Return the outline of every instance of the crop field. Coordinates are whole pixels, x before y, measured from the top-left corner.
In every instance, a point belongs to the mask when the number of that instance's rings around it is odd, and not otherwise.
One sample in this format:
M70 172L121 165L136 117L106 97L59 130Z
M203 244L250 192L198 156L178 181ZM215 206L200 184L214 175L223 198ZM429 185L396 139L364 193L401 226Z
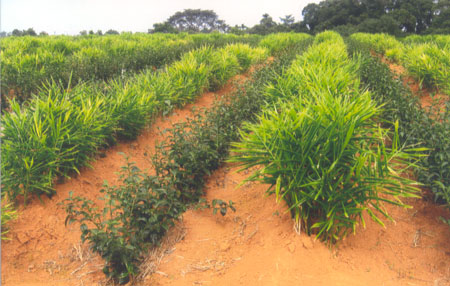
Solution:
M133 73L147 69L158 69L180 58L182 54L190 50L206 45L218 47L230 43L239 43L257 44L260 36L241 36L225 35L221 36L207 35L186 35L182 36L166 34L150 35L140 34L121 34L123 35L77 37L57 36L50 38L20 37L13 37L2 39L2 50L0 55L2 63L2 96L12 95L23 101L29 97L32 92L37 92L44 82L53 80L66 86L81 82L97 80L106 80L129 73Z
M448 250L450 238L450 35L396 37L385 34L354 33L347 38L332 30L312 35L300 33L277 33L266 35L198 34L128 34L101 36L8 37L1 40L2 82L1 154L2 230L2 281L7 285L188 285L202 281L219 285L255 282L251 267L247 276L232 277L237 268L246 269L253 252L268 260L264 265L254 266L260 278L282 265L290 274L275 276L280 285L290 285L299 279L295 264L325 265L333 280L314 280L304 273L307 284L374 285L386 274L387 285L446 285L450 282ZM186 232L170 242L179 228ZM193 262L202 249L209 252ZM318 276L317 270L308 268L312 277ZM423 107L425 97L433 99ZM268 280L263 285L274 285Z

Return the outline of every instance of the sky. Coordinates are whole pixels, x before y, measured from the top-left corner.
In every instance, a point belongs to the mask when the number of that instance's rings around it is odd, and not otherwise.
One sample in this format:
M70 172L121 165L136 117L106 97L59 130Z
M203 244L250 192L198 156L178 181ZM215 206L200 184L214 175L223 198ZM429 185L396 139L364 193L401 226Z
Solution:
M153 27L153 23L161 23L178 11L186 9L202 9L215 11L221 19L231 26L244 24L250 27L258 23L264 13L268 13L275 21L279 22L279 18L290 14L294 16L296 21L301 20L301 10L309 3L318 3L319 0L179 0L0 0L1 5L0 20L0 30L10 32L16 28L21 30L32 28L37 32L45 31L50 34L78 34L81 30L105 31L112 29L119 31L144 32Z

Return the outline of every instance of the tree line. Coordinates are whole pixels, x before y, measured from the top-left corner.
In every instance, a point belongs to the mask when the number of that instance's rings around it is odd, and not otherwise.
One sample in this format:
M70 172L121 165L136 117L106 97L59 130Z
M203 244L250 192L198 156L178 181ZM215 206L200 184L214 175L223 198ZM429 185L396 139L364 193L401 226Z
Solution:
M148 32L177 33L175 32L206 33L215 31L239 34L267 34L279 32L301 32L313 34L319 33L325 30L334 30L344 35L356 32L381 33L387 33L395 35L416 34L428 34L433 33L450 34L450 0L325 0L317 4L313 3L306 6L301 13L303 20L297 22L292 14L281 18L278 23L268 14L263 14L260 22L252 27L248 27L244 25L228 26L224 21L219 19L217 14L212 10L189 9L174 14L164 22L155 24Z
M430 34L434 33L445 34L450 34L450 0L324 0L317 4L308 4L298 15L301 21L295 21L295 14L287 15L276 21L268 14L264 14L258 24L248 28L245 24L230 26L225 21L220 19L213 10L191 9L177 12L162 23L155 23L152 29L148 29L148 33L178 33L182 32L193 33L208 33L213 32L243 34L259 34L263 35L280 32L300 32L314 34L327 30L334 30L345 36L357 32L380 33L387 33L398 36L409 34ZM20 30L16 29L10 33L1 32L0 36L23 36L28 35L37 36L36 32L31 28L27 30ZM103 35L101 29L96 32L92 31L81 31L79 35L86 35L90 34ZM119 34L119 32L111 29L103 34ZM48 35L45 31L38 35Z
M11 32L8 33L4 31L0 32L0 37L13 36L46 36L50 35L46 32L42 30L38 35L37 32L32 28L28 28L30 29L23 30L15 29ZM83 35L81 36L88 35L107 35L120 34L118 31L111 29L103 33L102 30L97 30L97 33L92 30L88 31L86 30L80 31L79 35Z

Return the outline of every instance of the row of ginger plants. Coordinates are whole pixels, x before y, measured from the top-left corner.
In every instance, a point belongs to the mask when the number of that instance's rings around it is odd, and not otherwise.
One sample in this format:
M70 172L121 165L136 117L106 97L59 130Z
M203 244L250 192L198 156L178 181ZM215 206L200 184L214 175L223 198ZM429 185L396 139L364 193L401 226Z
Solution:
M385 34L373 34L357 33L350 36L351 40L356 41L368 48L381 55L385 55L389 59L398 63L405 67L409 74L417 80L421 86L429 88L439 88L441 92L450 95L450 35L439 35L421 36L415 35L404 38L401 41L392 36Z
M72 88L64 88L59 84L52 82L30 100L22 105L12 100L12 112L6 114L2 119L2 155L2 239L6 237L6 223L17 216L11 203L17 198L23 198L26 204L29 195L53 194L55 179L70 176L84 166L88 166L99 148L104 148L115 143L119 139L133 139L138 135L140 130L150 123L154 116L167 114L172 108L190 101L205 89L215 90L234 74L245 71L252 64L260 61L267 57L267 52L274 54L308 40L310 36L303 34L280 34L267 37L260 43L263 48L251 48L247 45L231 45L218 50L207 47L185 54L181 60L161 71L155 72L149 70L133 77L98 83L82 83Z
M1 38L2 49L0 53L0 59L2 63L2 77L1 88L3 110L9 106L6 98L14 97L21 102L29 101L32 93L37 93L44 83L53 80L67 86L89 81L105 81L119 77L125 77L146 69L158 69L179 59L186 52L206 45L218 48L223 47L228 44L245 43L255 47L259 45L268 48L271 53L304 37L304 34L279 34L262 37L258 35L206 34L150 34L129 34L125 33L120 35L98 36L93 35L83 36L15 37Z
M369 89L378 103L384 105L384 112L379 116L386 122L399 121L399 134L401 144L419 146L427 149L426 154L417 164L415 171L418 181L422 183L425 188L431 190L434 195L434 199L440 204L445 204L450 207L450 152L450 102L446 102L444 108L437 103L433 103L429 108L422 108L418 97L413 95L410 89L403 85L402 79L393 73L388 66L377 57L370 54L372 47L357 39L348 39L350 53L359 52L362 58L359 73L365 88Z
M118 139L133 139L153 115L161 112L165 114L174 106L188 101L205 89L216 89L235 73L244 71L253 62L258 61L270 54L274 54L307 38L307 34L277 34L264 37L260 43L261 49L251 50L248 45L233 45L214 52L213 47L201 49L184 55L183 59L164 69L155 73L153 69L147 69L140 75L132 75L98 82L80 81L74 86L66 85L57 74L51 74L52 81L47 77L47 84L40 88L40 91L23 103L19 100L10 101L12 112L5 115L3 122L4 159L2 164L3 182L3 189L7 191L12 199L21 194L26 196L29 191L34 192L51 194L54 176L65 176L87 164L92 154L99 146L110 145ZM2 52L6 53L16 46L21 52L38 56L43 48L71 54L80 49L80 43L103 49L110 44L115 50L114 43L121 45L139 40L139 45L146 49L153 49L157 46L166 52L158 57L148 56L154 60L163 60L160 64L174 60L169 47L179 45L178 41L200 44L209 43L220 47L231 41L250 41L252 38L220 35L165 35L155 35L149 38L144 35L121 35L121 38L112 37L96 38L71 37L27 38L8 39L12 47L6 48ZM133 47L130 52L132 57L136 56Z
M125 34L120 35L98 36L93 35L83 36L13 37L1 38L2 49L0 53L0 57L2 64L2 78L1 87L2 95L16 98L22 102L28 100L31 94L38 92L43 83L52 79L66 86L88 81L97 80L101 81L151 68L158 69L179 59L186 52L206 45L220 47L234 43L245 43L256 46L260 40L260 36L241 36L217 34L190 35L186 34L175 35L169 34ZM7 102L3 102L5 108Z

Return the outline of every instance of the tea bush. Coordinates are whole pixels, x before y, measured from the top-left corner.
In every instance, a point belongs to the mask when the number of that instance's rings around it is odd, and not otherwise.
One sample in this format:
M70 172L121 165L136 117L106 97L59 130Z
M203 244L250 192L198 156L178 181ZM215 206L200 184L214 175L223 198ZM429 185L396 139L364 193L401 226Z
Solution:
M105 207L100 211L93 201L80 197L73 197L73 193L70 193L70 197L63 202L67 213L66 225L78 220L81 224L82 242L89 241L93 251L99 253L105 261L103 272L109 277L116 279L121 284L127 283L131 275L135 275L138 271L137 263L143 250L150 245L157 245L160 239L174 223L185 209L185 205L177 199L178 193L170 181L161 177L144 175L133 163L127 160L127 165L122 167L120 179L123 183L119 186L109 187L106 183L101 191L104 195Z

